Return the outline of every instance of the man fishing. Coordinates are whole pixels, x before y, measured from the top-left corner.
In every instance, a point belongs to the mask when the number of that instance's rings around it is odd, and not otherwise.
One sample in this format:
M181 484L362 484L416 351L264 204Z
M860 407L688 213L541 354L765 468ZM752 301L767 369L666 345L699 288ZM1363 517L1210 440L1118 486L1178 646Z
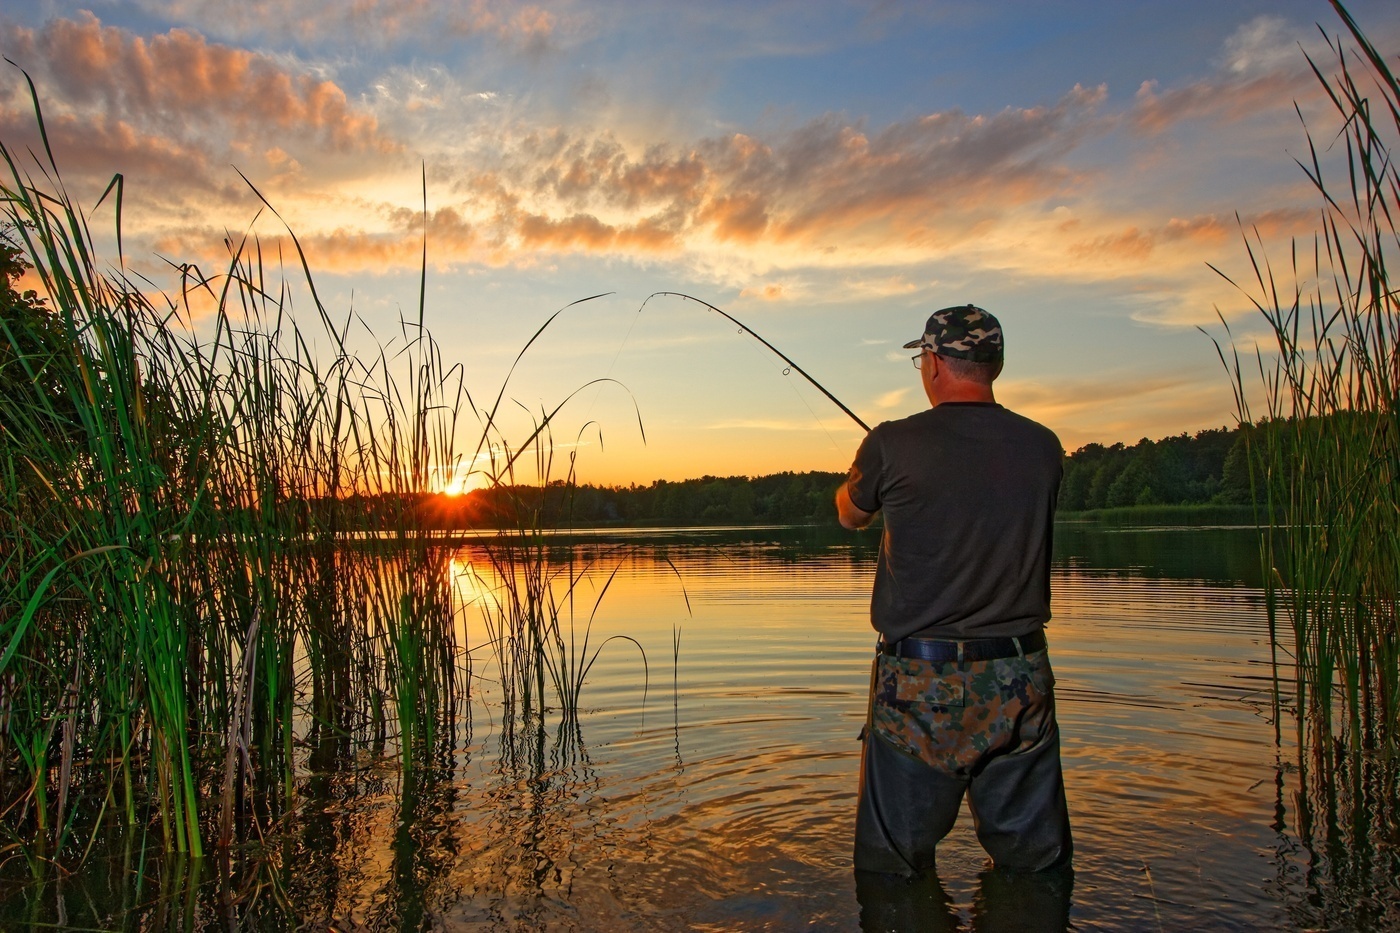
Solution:
M1051 670L1043 627L1050 617L1051 538L1064 452L1054 432L997 404L992 385L1003 366L1003 332L995 316L972 305L940 309L929 318L922 337L909 343L931 409L873 428L861 445L835 503L845 528L862 529L883 512L883 530L871 605L872 626L880 633L863 748L854 857L856 871L911 875L933 868L935 847L954 825L965 791L979 841L999 869L1030 872L1069 864L1072 842L1061 769Z

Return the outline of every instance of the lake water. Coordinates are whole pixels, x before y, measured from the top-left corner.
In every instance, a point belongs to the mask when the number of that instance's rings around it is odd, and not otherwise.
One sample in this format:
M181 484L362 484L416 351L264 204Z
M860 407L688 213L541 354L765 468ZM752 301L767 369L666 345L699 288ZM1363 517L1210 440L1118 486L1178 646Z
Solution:
M867 613L876 537L800 531L675 531L578 542L573 557L598 563L575 593L575 622L580 640L599 594L588 651L613 634L630 637L606 643L586 682L578 737L505 728L490 648L474 648L471 711L459 724L458 747L405 785L393 757L359 756L355 769L307 778L300 807L258 871L181 893L179 877L123 894L117 868L25 895L0 914L15 925L91 915L95 926L236 928L240 919L296 916L313 929L859 930L862 910L850 864L861 728L874 638ZM906 929L1386 929L1400 926L1394 768L1367 771L1366 788L1389 799L1322 812L1299 773L1291 715L1286 712L1276 742L1269 641L1252 529L1108 529L1062 525L1057 532L1050 641L1076 850L1073 879L1048 885L989 873L966 812L939 850L938 879L900 890L862 891L868 925L891 915ZM470 646L487 641L474 603L492 577L481 544L469 544L453 556Z

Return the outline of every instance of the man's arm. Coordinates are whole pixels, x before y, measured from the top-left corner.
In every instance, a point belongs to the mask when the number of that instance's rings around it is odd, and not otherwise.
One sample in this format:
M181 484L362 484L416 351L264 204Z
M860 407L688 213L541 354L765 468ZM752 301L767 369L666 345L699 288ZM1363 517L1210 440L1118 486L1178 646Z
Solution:
M846 483L843 483L836 492L835 501L840 525L849 530L858 530L867 527L874 518L875 512L868 512L856 506L852 500Z

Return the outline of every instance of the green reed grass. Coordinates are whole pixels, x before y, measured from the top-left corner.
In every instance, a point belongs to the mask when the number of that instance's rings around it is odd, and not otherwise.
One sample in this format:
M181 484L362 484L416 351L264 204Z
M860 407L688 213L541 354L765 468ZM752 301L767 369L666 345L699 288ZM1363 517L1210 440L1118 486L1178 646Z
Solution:
M1300 164L1321 197L1320 231L1308 250L1294 247L1286 274L1275 273L1257 233L1245 241L1254 272L1252 301L1272 332L1273 348L1255 355L1263 410L1252 404L1251 378L1238 353L1220 355L1232 374L1240 421L1254 426L1248 432L1253 483L1265 493L1268 534L1264 543L1271 625L1278 610L1287 617L1295 666L1300 743L1326 749L1334 739L1354 749L1396 748L1400 733L1400 615L1400 423L1396 400L1400 381L1400 298L1388 280L1400 243L1400 174L1393 159L1400 137L1400 82L1345 9L1334 2L1359 52L1328 39L1335 61L1327 67L1308 59L1338 119L1338 129L1318 138L1309 127L1309 159Z
M605 647L615 641L629 642L640 653L644 674L644 695L650 678L645 649L631 636L614 634L593 645L592 627L603 600L632 548L616 544L581 562L573 548L553 548L545 532L559 522L551 516L562 511L565 527L569 524L567 503L553 502L548 493L571 490L575 482L576 452L570 452L564 479L554 482L554 444L543 414L534 433L546 439L533 448L534 487L518 485L518 454L503 446L491 458L498 492L504 494L507 513L514 518L498 546L488 549L490 577L471 569L475 585L486 593L480 607L499 674L504 703L521 711L521 723L543 723L551 710L558 711L559 737L565 741L578 740L580 698L586 678ZM598 585L590 604L582 593L585 584ZM539 495L521 495L522 488L539 490Z
M321 303L301 245L291 237L293 256L265 255L257 237L230 238L227 264L215 275L184 264L169 296L130 272L121 253L122 177L108 189L119 253L110 265L99 258L84 210L65 192L51 151L34 166L0 143L8 177L0 186L4 215L44 285L49 311L0 319L0 376L21 388L0 397L0 805L0 852L21 852L37 873L51 860L79 858L114 818L138 836L153 830L168 851L200 855L212 839L223 845L271 830L296 804L299 775L341 767L359 750L394 747L406 775L454 740L469 697L470 657L444 545L425 533L423 495L452 471L488 458L493 482L507 482L528 453L547 484L551 426L563 405L541 414L524 444L508 445L499 429L505 382L490 407L478 407L425 328L421 292L416 320L401 322L398 336L357 354L350 333L368 328L354 314L334 315ZM570 642L574 570L558 571L543 548L539 515L523 514L515 539L499 548L504 594L488 614L508 652L523 715L544 710L546 681L556 707L573 716L596 648ZM285 259L301 279L297 289L282 274Z

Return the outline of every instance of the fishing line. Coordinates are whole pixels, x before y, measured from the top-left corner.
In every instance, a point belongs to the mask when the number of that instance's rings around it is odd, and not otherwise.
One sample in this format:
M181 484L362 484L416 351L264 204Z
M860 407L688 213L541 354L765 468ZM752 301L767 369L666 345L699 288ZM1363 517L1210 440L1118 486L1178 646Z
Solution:
M825 426L806 399L790 379L786 379L787 384L831 442L834 449L839 453L842 449L834 440ZM749 347L751 352L755 355L762 367L766 368L769 362L759 348L745 341L744 345ZM793 367L784 365L779 372L784 377L790 377ZM741 336L747 333L752 336L756 336L741 323L738 332Z
M643 302L643 309L653 296L671 296L694 301L719 314L739 327L741 333L747 333L777 355L792 369L796 371L867 432L871 431L870 427L848 407L817 381L798 364L772 344L741 321L719 308L703 300L684 293L664 291L654 293Z
M795 395L799 398L827 437L833 447L839 454L844 450L836 442L823 422L793 382L789 378L788 383ZM791 367L783 367L782 376L788 377L791 373Z
M611 378L611 374L622 352L625 347L645 305L645 301L632 319L605 373L605 378ZM593 394L588 407L584 414L584 422L586 423L591 420L590 416L602 391L602 385L600 385Z

